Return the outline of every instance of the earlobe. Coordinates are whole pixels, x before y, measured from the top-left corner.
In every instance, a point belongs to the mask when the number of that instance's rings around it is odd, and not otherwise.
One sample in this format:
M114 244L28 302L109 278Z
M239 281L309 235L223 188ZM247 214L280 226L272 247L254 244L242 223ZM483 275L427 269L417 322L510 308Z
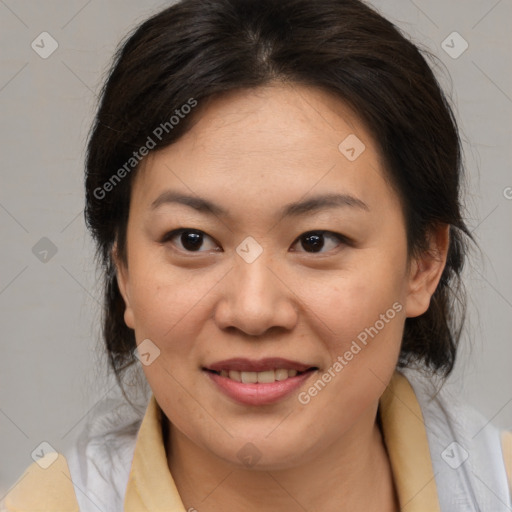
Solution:
M449 235L450 225L442 224L431 230L428 236L428 249L412 259L410 267L407 297L406 302L406 317L416 317L426 312L430 304L430 300L438 285L445 267L449 246Z
M112 249L111 255L116 271L116 279L122 297L125 303L124 320L127 326L134 329L135 325L133 311L131 306L130 295L129 279L127 266L124 264L119 256L116 242Z

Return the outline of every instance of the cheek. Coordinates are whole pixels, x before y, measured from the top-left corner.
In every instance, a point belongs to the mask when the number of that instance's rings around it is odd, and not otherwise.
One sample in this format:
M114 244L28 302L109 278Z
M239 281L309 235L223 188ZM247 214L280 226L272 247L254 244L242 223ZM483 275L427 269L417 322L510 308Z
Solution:
M151 280L145 280L138 286L132 287L132 303L137 329L145 336L157 339L163 339L167 337L178 328L182 329L185 323L184 319L194 314L193 307L198 298L198 289L193 290L190 281L186 284L175 281L171 284L165 284L155 277Z
M402 270L406 260L400 262L400 257L397 253L395 258L387 261L374 255L368 254L352 267L342 270L338 274L330 273L320 279L303 279L302 284L302 296L305 303L315 314L319 321L323 334L333 349L340 350L362 333L376 324L378 329L383 335L401 338L401 330L404 319L399 310L403 310L404 297L404 274Z
M331 282L330 286L316 287L311 292L317 294L317 310L324 323L330 327L329 334L324 338L331 358L331 374L335 375L329 384L330 392L324 393L316 402L316 407L330 407L335 402L338 406L335 410L339 411L340 421L347 410L361 411L380 395L383 390L382 382L387 382L394 371L400 350L405 319L404 294L406 255L405 250L391 248L387 251L367 251L344 275Z
M322 415L329 411L331 422L326 428L325 436L336 435L336 426L345 426L350 424L372 404L378 400L395 369L400 350L405 318L400 279L390 279L389 275L376 281L377 273L368 272L340 280L333 285L331 293L321 295L317 288L319 301L315 310L321 319L318 325L327 325L329 329L321 327L323 341L330 357L327 367L321 369L318 379L326 383L315 381L301 396L301 404L308 403L307 407L312 416ZM315 303L312 296L310 302Z
M177 269L167 264L158 261L152 264L150 257L132 260L131 277L131 302L135 323L136 336L138 341L148 338L155 342L163 353L172 353L175 359L181 355L190 356L193 350L192 340L196 339L201 327L207 319L209 306L208 301L212 289L220 277L205 273L183 269Z

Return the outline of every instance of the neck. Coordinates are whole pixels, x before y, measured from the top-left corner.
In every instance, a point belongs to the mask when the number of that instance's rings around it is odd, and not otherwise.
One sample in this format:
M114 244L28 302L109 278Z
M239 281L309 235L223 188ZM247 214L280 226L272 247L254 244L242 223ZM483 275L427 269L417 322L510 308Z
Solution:
M236 509L245 512L268 510L283 512L311 510L321 510L327 512L380 510L378 512L395 512L399 507L388 456L376 418L376 404L355 427L340 438L325 451L302 465L283 470L269 471L241 468L223 460L197 446L170 423L167 430L167 454L169 467L186 510L197 510L201 512Z

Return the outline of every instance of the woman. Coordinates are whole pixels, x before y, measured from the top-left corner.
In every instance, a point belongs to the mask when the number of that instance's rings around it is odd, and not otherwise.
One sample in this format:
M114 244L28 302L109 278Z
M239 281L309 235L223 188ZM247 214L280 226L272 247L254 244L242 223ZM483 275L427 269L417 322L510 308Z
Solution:
M394 26L359 0L184 0L143 23L120 49L105 87L89 142L86 169L86 220L96 240L105 275L104 337L111 365L122 386L126 370L141 366L150 390L143 414L130 413L125 403L105 402L73 450L64 455L51 454L29 468L6 501L7 510L212 511L220 510L427 511L511 510L507 468L512 457L511 438L439 389L435 377L446 378L453 368L459 339L462 296L459 284L469 233L461 215L460 190L462 171L457 123L424 56Z

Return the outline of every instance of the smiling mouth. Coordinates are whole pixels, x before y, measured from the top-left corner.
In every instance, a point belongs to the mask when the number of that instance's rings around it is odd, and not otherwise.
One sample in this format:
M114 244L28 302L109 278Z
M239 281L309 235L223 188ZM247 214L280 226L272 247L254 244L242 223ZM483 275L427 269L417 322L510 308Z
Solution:
M289 396L311 378L319 368L305 362L295 361L280 357L269 357L261 359L251 359L240 357L215 362L201 367L204 373L220 392L236 402L245 406L258 406L275 404Z
M316 366L303 371L299 371L295 369L289 369L279 368L257 372L232 370L223 370L217 371L206 368L203 368L203 370L240 383L247 384L254 384L258 383L265 384L283 381L295 377L317 370Z

